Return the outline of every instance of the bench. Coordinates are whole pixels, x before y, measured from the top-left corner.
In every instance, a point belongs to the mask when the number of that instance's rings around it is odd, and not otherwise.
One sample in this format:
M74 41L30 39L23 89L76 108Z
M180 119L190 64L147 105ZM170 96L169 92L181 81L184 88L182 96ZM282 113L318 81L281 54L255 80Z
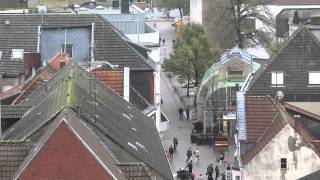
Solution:
M217 137L214 141L214 149L219 150L228 150L228 138L226 137Z

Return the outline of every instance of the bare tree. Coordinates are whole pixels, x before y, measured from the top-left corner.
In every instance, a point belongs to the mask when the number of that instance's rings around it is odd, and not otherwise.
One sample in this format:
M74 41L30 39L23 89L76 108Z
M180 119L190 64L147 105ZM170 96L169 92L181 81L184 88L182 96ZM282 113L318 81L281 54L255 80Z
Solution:
M241 48L253 46L261 44L269 46L272 37L269 35L273 33L272 28L274 26L268 9L264 5L268 2L265 0L229 0L222 3L224 3L221 7L217 1L212 10L208 9L207 10L208 13L204 14L207 18L205 17L204 23L207 24L208 29L209 33L212 37L211 41L216 42L213 46L217 46L222 49L234 47L232 46L237 45ZM265 28L263 29L256 29L255 24L256 20L263 24Z

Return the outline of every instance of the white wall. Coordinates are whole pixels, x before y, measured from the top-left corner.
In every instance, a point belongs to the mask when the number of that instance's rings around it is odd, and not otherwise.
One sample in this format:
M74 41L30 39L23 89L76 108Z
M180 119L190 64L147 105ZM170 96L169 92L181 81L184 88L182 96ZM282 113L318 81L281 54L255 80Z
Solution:
M190 21L194 23L197 23L202 24L202 0L190 0Z
M302 139L300 135L296 133L290 125L286 125L260 152L257 156L252 159L244 168L244 176L245 180L292 180L300 178L311 173L315 171L320 170L320 159L314 151L303 143ZM302 143L299 149L294 151L290 151L288 147L288 140L289 136L298 138L296 144ZM280 158L287 158L288 170L280 170Z
M158 31L156 32L147 33L141 34L126 34L126 38L127 37L133 42L141 45L150 46L155 46L159 44L159 36L160 36Z

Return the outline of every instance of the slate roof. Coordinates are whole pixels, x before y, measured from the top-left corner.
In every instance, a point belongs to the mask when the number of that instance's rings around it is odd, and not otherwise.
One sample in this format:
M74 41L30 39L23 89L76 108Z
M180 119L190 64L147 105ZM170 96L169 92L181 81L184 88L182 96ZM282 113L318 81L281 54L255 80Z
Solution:
M28 0L1 0L0 3L0 9L13 8L27 8L28 6Z
M298 179L299 180L316 180L320 179L320 170L316 171L312 173Z
M12 118L20 118L33 107L29 106L14 106L6 105L2 105L0 106L1 108L1 119Z
M13 143L15 142L0 142L0 179L3 180L11 180L16 171L18 170L19 166L25 158L29 153L33 146L33 145L27 143L19 142Z
M251 143L252 142L257 142L260 137L275 117L278 111L273 101L270 96L245 96L246 119L247 137L247 142Z
M35 91L36 89L44 84L44 81L46 81L52 78L53 75L56 71L49 65L39 70L37 74L34 77L27 80L21 89L20 92L19 96L15 98L15 99L12 103L12 105L16 105L20 103L22 101L29 95Z
M102 163L102 166L108 175L109 177L113 177L120 180L124 180L125 176L116 165L116 161L112 157L109 151L107 151L90 130L85 122L81 121L77 115L73 110L69 108L64 108L59 114L59 116L54 117L50 125L45 131L39 140L36 144L36 148L29 154L19 168L15 175L14 180L18 177L23 177L23 174L28 173L28 167L39 153L42 149L46 149L46 146L49 141L49 139L58 134L58 130L61 134L61 129L68 130L73 134L76 138L83 146L95 159L99 164ZM64 169L64 172L58 169L62 167L52 167L49 171L61 171L62 174L68 172L68 169ZM72 160L77 159L77 155L74 155L73 158L69 158ZM69 142L61 142L62 145ZM57 148L56 152L59 152L59 148ZM41 170L39 167L35 170ZM61 175L57 175L57 177L61 177ZM44 169L47 167L43 167L42 170ZM54 177L48 177L52 179ZM65 135L60 135L63 137ZM47 160L50 161L50 159ZM37 175L34 176L37 177Z
M291 94L319 94L319 87L308 87L308 71L316 71L319 69L320 61L319 62L320 54L320 42L311 31L312 31L312 25L302 25L279 50L277 54L270 58L267 63L254 73L253 77L248 86L247 94L258 95L275 95L276 91L282 91L285 95L285 99ZM275 70L284 72L284 87L278 86L277 88L271 85L271 72Z
M125 175L126 177L126 179L132 179L147 180L151 180L151 176L147 169L149 168L140 163L122 163L117 165Z
M24 72L24 66L23 61L17 60L6 60L2 58L0 61L0 73L3 74L12 75L16 75L23 74ZM2 49L1 45L5 44L4 43L0 43L0 50ZM0 38L0 42L4 42L1 39L1 35ZM2 34L1 32L0 30L0 34Z
M164 153L161 141L154 123L152 119L147 117L136 108L117 95L115 92L108 88L99 81L94 81L94 76L89 73L77 65L72 63L66 66L52 77L52 79L48 81L47 86L40 87L26 99L21 102L21 105L30 105L34 107L20 120L3 133L3 139L10 140L18 139L26 140L46 126L60 111L67 107L71 107L81 116L81 120L88 123L92 127L92 131L96 133L101 139L102 143L108 144L111 141L132 156L144 163L165 179L172 179L170 167Z
M44 28L75 27L90 26L95 22L94 41L95 45L94 50L94 57L96 61L106 61L106 60L112 64L117 64L121 67L128 66L133 70L155 70L147 62L149 61L130 45L113 27L110 23L98 15L90 14L47 14L43 15L31 14L18 15L2 14L0 17L0 42L5 42L0 44L0 48L3 52L3 59L9 59L11 56L11 49L23 49L27 52L36 52L37 48L37 37L38 27L40 24ZM6 21L11 23L5 24Z

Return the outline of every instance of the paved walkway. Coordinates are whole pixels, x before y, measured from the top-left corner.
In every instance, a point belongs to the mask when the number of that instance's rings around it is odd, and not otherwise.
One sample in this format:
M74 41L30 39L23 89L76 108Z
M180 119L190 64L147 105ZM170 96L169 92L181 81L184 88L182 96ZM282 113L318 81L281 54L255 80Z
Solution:
M179 120L178 107L182 105L180 99L175 91L173 87L179 87L181 86L176 79L172 79L169 81L164 72L161 75L161 94L163 101L161 108L162 112L169 118L170 122L169 129L161 134L164 147L167 149L173 144L173 137L177 136L179 143L176 152L173 159L170 163L174 177L177 171L181 168L185 168L187 164L186 163L186 151L190 146L193 150L197 148L200 150L200 159L199 163L193 163L193 172L197 175L202 174L205 180L205 176L207 165L213 163L211 164L217 165L216 158L217 160L217 154L213 150L212 146L208 145L201 145L191 144L191 140L190 137L193 126L192 122L189 120ZM160 31L161 37L166 39L165 45L161 45L166 47L166 55L162 54L162 57L168 56L172 49L172 40L174 36L174 27L171 26L170 22L157 22L157 29ZM229 159L233 157L234 150L232 150L225 155ZM178 89L178 91L183 95L187 91ZM220 172L223 172L225 168L221 166L220 168Z

